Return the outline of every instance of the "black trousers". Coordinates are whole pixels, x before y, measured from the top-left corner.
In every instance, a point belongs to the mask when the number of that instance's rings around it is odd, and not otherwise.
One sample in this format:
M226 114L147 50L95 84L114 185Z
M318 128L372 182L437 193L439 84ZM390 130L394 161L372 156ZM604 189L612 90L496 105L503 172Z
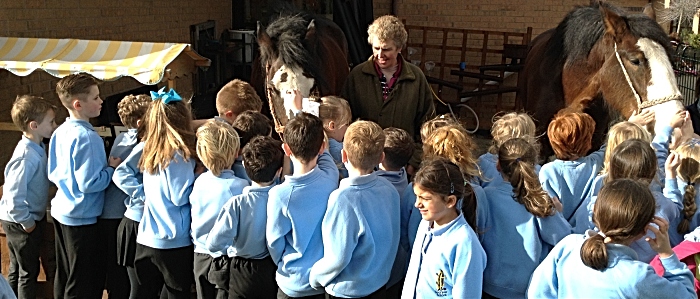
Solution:
M234 257L231 262L230 266L229 294L229 299L257 298L260 299L275 298L278 288L275 277L277 267L270 257L262 259L247 259L238 257Z
M316 295L301 297L291 297L287 295L280 289L278 289L277 294L277 299L325 299L325 293Z
M378 289L378 290L367 296L363 297L358 297L361 299L383 299L387 298L387 292L385 287L383 286ZM339 299L343 299L345 298L330 296L329 294L329 298L334 299L338 298Z
M34 231L27 233L21 225L17 223L5 221L0 221L5 232L10 255L10 264L8 277L8 281L14 293L19 299L28 298L36 299L37 279L40 269L40 246L42 235L42 228L37 221Z
M151 299L157 297L160 290L163 289L164 284L167 291L168 298L173 299L191 299L190 290L193 279L192 271L193 263L193 245L178 248L168 249L157 249L139 244L137 244L135 260L134 263L138 281L136 293L138 298Z
M56 260L57 266L54 287L54 295L55 299L72 298L89 299L102 297L103 284L101 279L104 275L104 266L99 263L103 260L98 256L103 254L98 225L94 224L81 226L67 226L54 219L55 240L56 248Z
M404 283L404 279L401 279L401 280L392 286L387 288L386 294L386 298L389 299L400 299L403 285Z
M125 299L129 298L130 284L128 275L125 267L118 265L117 260L117 231L122 218L117 219L98 219L98 226L100 230L101 244L103 244L102 254L100 255L103 259L103 263L105 267L104 285L108 293L110 299Z
M212 262L214 258L208 254L199 253L195 252L193 258L194 256L194 265L193 270L196 288L197 296L198 299L216 299L217 295L217 290L214 284L209 281L208 277Z

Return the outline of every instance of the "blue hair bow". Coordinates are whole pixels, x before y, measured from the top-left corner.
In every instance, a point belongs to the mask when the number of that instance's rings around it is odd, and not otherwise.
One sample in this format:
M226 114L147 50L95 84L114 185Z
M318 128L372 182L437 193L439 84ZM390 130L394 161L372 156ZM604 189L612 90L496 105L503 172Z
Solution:
M690 148L694 148L696 146L700 145L700 139L693 138L686 142L689 144Z
M165 104L169 104L167 103L181 101L182 99L179 94L176 93L174 89L171 89L167 92L164 91L166 87L162 87L158 92L154 92L152 91L150 92L152 99L152 100L156 100L160 99Z

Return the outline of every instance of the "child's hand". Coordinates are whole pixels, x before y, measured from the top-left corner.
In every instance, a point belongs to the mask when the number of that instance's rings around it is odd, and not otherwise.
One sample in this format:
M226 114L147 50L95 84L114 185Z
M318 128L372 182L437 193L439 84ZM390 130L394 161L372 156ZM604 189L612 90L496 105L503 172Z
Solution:
M635 110L633 113L630 117L628 121L639 125L643 127L655 120L655 113L654 111L649 109L650 110L643 110L639 115Z
M649 244L652 249L659 254L660 258L665 258L669 257L674 254L670 244L668 232L669 224L666 220L658 216L654 216L652 222L645 227L656 235L654 239L647 237L645 239ZM658 225L658 230L653 224Z
M32 233L36 228L36 224L34 225L33 226L26 229L24 230L28 233Z
M121 164L122 160L120 157L116 157L110 156L108 160L108 165L114 168L118 167Z
M687 111L679 111L671 118L670 125L673 128L678 128L682 127L686 120L688 116L688 115Z
M552 197L552 202L554 206L554 207L557 211L561 213L563 210L563 205L559 199L557 198L559 197Z
M302 109L302 94L298 91L300 90L283 90L281 92L285 107L291 108L295 111L301 111Z
M665 167L666 177L670 179L674 179L676 178L677 170L681 162L680 155L674 152L671 152L667 159L665 163Z

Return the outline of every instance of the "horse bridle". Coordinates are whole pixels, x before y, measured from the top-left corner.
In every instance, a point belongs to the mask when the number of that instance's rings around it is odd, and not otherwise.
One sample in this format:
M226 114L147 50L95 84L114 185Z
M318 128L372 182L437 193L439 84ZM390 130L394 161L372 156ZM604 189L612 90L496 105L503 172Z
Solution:
M637 102L637 113L640 113L642 109L648 108L657 105L670 101L674 99L674 97L667 97L659 99L654 100L650 100L643 102L642 101L640 96L634 87L630 77L622 61L618 51L617 43L614 43L614 50L616 58L622 70L629 87L632 91L634 95Z

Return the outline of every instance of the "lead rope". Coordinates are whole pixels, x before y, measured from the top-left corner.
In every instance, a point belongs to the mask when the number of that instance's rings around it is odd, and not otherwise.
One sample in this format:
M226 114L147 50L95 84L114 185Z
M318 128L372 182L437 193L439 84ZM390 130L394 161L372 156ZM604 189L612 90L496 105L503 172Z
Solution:
M640 113L642 108L642 102L640 97L633 85L629 75L622 61L617 49L617 43L614 44L615 55L620 66L622 70L626 80L634 95L637 102L637 113Z

